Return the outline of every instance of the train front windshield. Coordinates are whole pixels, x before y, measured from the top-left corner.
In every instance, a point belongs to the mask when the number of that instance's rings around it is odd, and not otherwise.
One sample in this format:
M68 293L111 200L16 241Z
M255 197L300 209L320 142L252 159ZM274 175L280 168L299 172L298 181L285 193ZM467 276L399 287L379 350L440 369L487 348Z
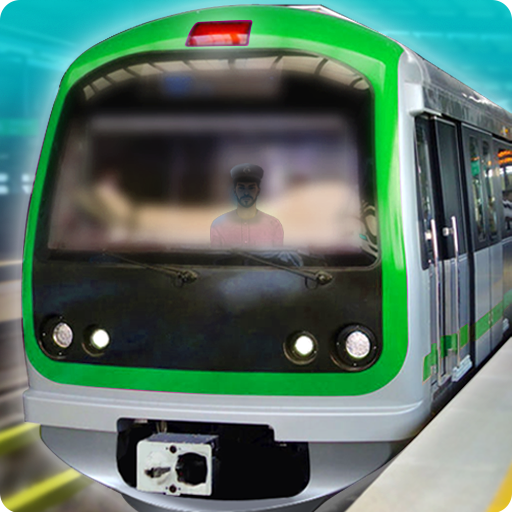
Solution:
M47 250L64 258L105 251L186 264L230 265L234 260L222 256L241 249L262 255L270 251L293 256L281 260L303 265L372 265L378 254L374 185L372 130L373 99L370 84L355 71L339 63L314 56L291 54L245 56L241 58L192 58L189 52L183 60L160 54L114 63L77 85L67 105L58 136L60 158L52 168L47 183L51 200L45 236ZM241 181L254 189L250 201L238 192L230 170L236 168L248 178L254 178L252 170L261 168L263 176ZM215 225L222 235L214 240Z

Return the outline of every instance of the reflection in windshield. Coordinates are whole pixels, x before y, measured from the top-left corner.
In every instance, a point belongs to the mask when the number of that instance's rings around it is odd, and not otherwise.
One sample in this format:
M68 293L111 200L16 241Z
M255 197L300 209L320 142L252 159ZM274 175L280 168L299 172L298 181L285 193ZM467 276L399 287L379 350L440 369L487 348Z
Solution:
M328 64L321 66L323 79L313 72L321 62L316 58L299 57L300 67L284 66L298 61L287 57L280 60L271 59L272 67L262 72L256 65L230 71L213 66L170 62L166 65L130 67L130 72L105 70L109 80L99 78L78 90L63 132L62 151L48 187L52 201L46 241L48 248L66 253L110 251L119 254L159 254L168 263L191 264L216 264L221 253L233 249L261 252L272 250L309 255L306 265L317 259L322 264L371 264L377 256L377 218L374 205L371 129L372 99L367 81L353 79L354 74L342 66L333 66L341 72L330 76ZM316 63L313 67L303 66L305 61ZM273 66L282 61L283 70Z
M282 246L318 251L360 251L367 230L361 210L357 148L340 120L326 114L324 128L315 133L300 127L288 133L276 133L272 128L274 116L269 116L267 134L235 133L236 122L231 133L225 126L221 134L204 134L198 125L198 132L178 138L174 130L167 134L151 134L151 123L140 133L129 135L112 130L106 133L101 127L90 143L90 167L83 168L85 146L80 141L80 129L76 127L76 139L71 138L64 162L55 205L49 248L73 250L100 250L107 248L115 252L123 251L170 250L182 248L239 247L250 246L260 248ZM267 170L259 183L238 181L235 186L229 170L247 158L259 163L250 165ZM247 222L247 237L243 239L243 222ZM125 127L126 119L120 119L118 127ZM263 229L256 227L261 222Z
M211 247L277 247L283 245L284 234L282 225L278 219L257 209L256 204L261 188L261 183L264 173L262 168L254 164L245 164L236 165L230 170L230 175L233 180L234 193L238 204L236 209L220 216L213 221L210 231Z

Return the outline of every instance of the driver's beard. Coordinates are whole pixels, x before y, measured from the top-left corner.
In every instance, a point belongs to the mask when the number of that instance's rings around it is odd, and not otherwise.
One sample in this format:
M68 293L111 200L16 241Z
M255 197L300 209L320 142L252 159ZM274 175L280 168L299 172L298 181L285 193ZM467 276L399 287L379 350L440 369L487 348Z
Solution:
M251 201L248 203L243 203L242 200L247 196L240 198L239 199L237 195L237 201L239 205L245 208L249 208L254 205L257 199L257 197L253 199L251 198L250 197Z

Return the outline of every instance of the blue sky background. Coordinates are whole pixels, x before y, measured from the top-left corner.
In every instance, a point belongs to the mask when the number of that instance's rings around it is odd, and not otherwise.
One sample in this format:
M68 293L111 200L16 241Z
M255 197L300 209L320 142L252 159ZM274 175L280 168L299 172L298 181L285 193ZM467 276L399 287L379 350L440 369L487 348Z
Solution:
M6 6L0 18L0 215L3 194L13 194L18 200L30 190L30 178L34 173L44 132L59 83L66 69L77 56L96 43L123 30L162 17L189 10L220 5L218 0L194 0L187 2L164 0L18 0ZM495 0L325 0L324 5L401 42L503 107L512 110L512 17L507 7ZM248 0L235 3L253 3Z

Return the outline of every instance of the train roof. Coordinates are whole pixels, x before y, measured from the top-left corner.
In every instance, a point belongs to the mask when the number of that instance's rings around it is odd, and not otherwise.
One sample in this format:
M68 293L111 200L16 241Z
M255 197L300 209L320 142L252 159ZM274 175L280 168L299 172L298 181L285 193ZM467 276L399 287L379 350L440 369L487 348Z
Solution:
M419 66L421 73L420 83L424 91L424 107L430 111L448 116L463 122L477 126L499 136L512 140L512 114L505 110L419 55L398 41L394 41L400 45L413 61ZM365 26L322 5L289 5L289 7L306 10L340 18L358 25ZM374 30L366 26L370 30Z
M423 87L425 108L432 112L439 113L481 128L499 136L512 140L512 114L502 108L439 68L399 42L394 41L400 45L413 61L419 66L421 73L420 83ZM316 12L322 14L337 17L359 25L365 26L322 5L289 5L288 7Z
M497 105L480 94L412 51L408 49L406 50L416 57L422 72L422 82L424 94L424 104L427 109L444 114L458 120L481 128L501 137L512 140L512 114Z
M213 7L184 12L148 22L119 33L91 47L76 59L65 74L62 85L71 85L92 71L112 61L126 56L157 51L179 50L188 51L199 49L206 54L211 51L229 48L224 46L189 47L185 45L192 27L198 22L210 22L241 19L253 19L251 45L244 48L297 50L306 52L309 46L311 53L318 53L320 48L328 46L335 48L337 42L343 41L344 35L347 46L347 54L357 49L362 53L371 52L374 59L395 65L398 57L403 53L403 48L392 39L321 6L292 6L260 4ZM340 33L340 23L344 24L345 31ZM255 21L259 23L255 31ZM340 44L340 50L345 49Z
M178 16L183 17L183 22L172 28L189 32L192 20L202 13L207 13L212 20L223 19L223 15L234 15L237 10L252 11L262 9L278 9L282 12L273 17L288 18L285 11L309 11L314 14L332 18L338 18L340 22L358 26L358 38L368 38L368 47L373 51L380 47L384 56L385 51L393 53L393 47L409 56L411 62L415 62L420 70L419 83L423 89L425 107L428 111L445 115L455 119L481 128L501 137L512 140L512 114L497 105L426 60L402 44L333 10L321 5L270 5L245 5L209 8L182 13ZM165 48L165 42L171 40L166 32L168 20L173 16L143 24L111 37L88 50L76 60L66 74L65 82L74 82L92 69L127 52L119 51L124 43L134 53ZM293 25L295 21L303 21L293 16L287 21ZM330 23L325 25L327 31L331 31ZM174 37L182 37L181 33ZM198 19L204 20L204 15ZM263 36L268 37L268 31Z

